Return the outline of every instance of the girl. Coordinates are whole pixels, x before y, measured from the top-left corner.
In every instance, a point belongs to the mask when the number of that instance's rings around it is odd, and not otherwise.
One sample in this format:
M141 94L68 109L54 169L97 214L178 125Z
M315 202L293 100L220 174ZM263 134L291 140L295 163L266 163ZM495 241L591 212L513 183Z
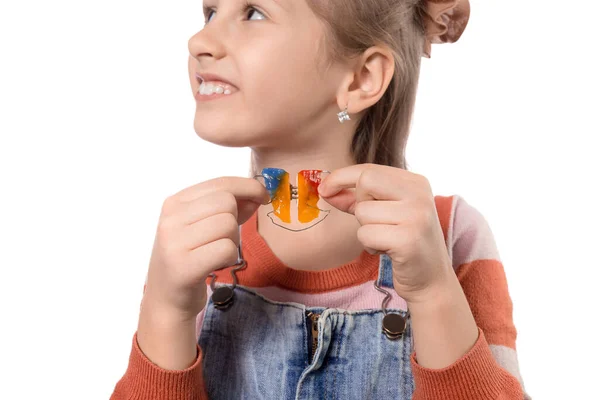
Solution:
M429 57L431 43L457 41L469 20L468 0L255 0L207 0L204 5L205 27L190 39L189 77L197 103L194 126L200 138L225 146L252 148L250 177L222 177L197 184L167 198L163 205L144 290L138 329L134 335L128 369L113 391L112 400L143 399L526 399L517 362L512 307L503 269L492 234L483 216L459 196L434 196L426 177L406 171L404 151L414 104L422 54ZM314 212L317 196L331 207L307 225L300 217L310 206ZM286 223L274 223L273 211L283 221L286 212L295 217ZM281 184L276 194L269 185L274 173Z

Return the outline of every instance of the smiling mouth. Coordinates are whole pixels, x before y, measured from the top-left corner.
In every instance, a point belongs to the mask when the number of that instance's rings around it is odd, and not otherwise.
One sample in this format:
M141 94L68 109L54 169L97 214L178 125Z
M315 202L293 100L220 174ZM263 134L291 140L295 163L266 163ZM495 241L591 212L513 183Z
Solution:
M209 81L209 80L204 81L200 76L196 75L196 79L199 84L197 91L197 95L202 96L225 95L230 95L236 92L237 88L228 83L216 80Z
M208 83L202 82L197 90L200 95L205 95L209 96L215 94L222 94L229 95L233 93L230 87L223 85L215 83L210 82Z

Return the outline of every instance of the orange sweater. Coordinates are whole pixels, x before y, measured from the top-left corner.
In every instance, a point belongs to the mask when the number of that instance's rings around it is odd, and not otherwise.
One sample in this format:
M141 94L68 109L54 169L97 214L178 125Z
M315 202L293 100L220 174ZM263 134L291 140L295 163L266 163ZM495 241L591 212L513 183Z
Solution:
M412 370L415 383L414 400L434 399L439 400L514 400L531 399L525 392L519 370L516 352L516 330L512 321L512 306L504 271L492 233L484 217L461 197L456 196L435 196L437 211L453 265L479 328L479 338L470 351L450 366L442 369L426 369L418 364L414 352L411 357ZM289 268L275 256L256 229L257 219L256 214L242 226L243 253L248 266L237 273L239 283L277 301L285 300L321 306L336 307L342 298L346 307L350 297L355 302L348 307L361 308L376 308L382 296L370 293L378 272L379 255L371 255L366 252L350 263L324 271L302 271ZM207 399L203 383L201 347L197 346L198 356L193 365L182 371L165 370L152 363L139 348L134 333L128 368L116 387L110 400L130 400L134 399L159 400ZM216 272L218 282L231 283L229 269ZM390 306L403 300L396 295ZM197 333L200 329L203 315L199 315Z

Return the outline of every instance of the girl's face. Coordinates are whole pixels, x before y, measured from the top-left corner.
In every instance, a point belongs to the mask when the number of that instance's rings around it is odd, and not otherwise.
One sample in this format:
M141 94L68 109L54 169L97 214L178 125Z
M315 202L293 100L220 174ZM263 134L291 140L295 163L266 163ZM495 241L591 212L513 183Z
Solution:
M336 113L340 111L336 99L336 92L342 78L343 68L335 63L327 69L321 46L325 28L304 0L204 0L206 26L189 39L189 77L194 96L201 85L195 75L214 74L231 85L220 85L231 94L205 96L196 101L194 127L200 137L216 144L235 147L271 147L300 149L327 134L327 129L338 124ZM210 77L208 81L219 80Z

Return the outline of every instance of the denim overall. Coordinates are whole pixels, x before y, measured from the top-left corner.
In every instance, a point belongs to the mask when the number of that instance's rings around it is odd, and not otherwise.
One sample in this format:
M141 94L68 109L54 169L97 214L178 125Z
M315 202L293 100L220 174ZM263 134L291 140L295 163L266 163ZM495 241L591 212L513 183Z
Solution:
M382 331L383 309L346 310L337 308L307 307L299 303L270 301L247 287L237 285L234 289L235 300L230 307L224 310L216 308L211 297L207 303L198 342L203 352L203 372L208 395L211 400L264 399L274 400L301 399L346 399L366 400L371 399L411 399L414 389L410 360L412 349L412 332L410 318L404 310L390 308L385 311L407 317L406 329L399 339L391 340ZM385 290L393 292L392 263L387 255L381 254L377 284ZM319 314L315 323L310 317ZM234 285L216 285L215 288Z

